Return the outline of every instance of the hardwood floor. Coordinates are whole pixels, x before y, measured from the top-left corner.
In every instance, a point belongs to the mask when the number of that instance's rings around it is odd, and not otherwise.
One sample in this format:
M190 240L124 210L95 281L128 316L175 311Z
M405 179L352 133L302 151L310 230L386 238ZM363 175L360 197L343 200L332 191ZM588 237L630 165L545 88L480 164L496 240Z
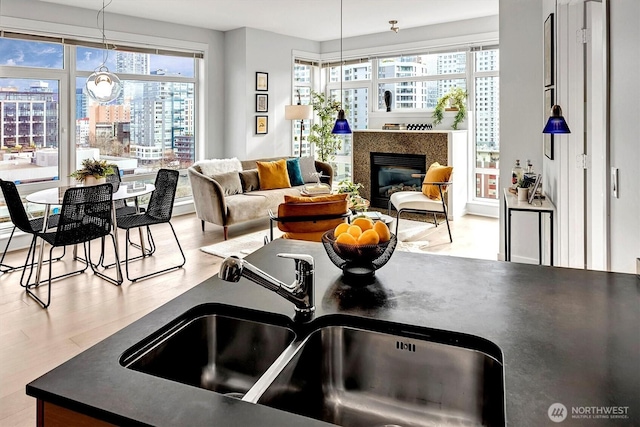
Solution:
M25 384L40 376L218 272L221 259L198 251L201 246L209 245L223 240L222 228L207 223L204 234L194 213L176 217L172 221L187 259L185 266L181 269L134 283L126 281L118 288L88 272L53 282L52 303L45 311L19 287L20 271L0 275L0 426L34 426L36 421L36 400L26 395ZM498 220L469 215L451 222L454 243L450 243L445 225L429 231L426 238L430 241L426 251L441 254L492 259L496 259L498 251L499 229ZM151 269L158 263L163 266L179 261L169 226L163 225L153 229L158 248L157 255L136 263L136 268L144 267ZM231 237L268 228L267 220L229 228ZM68 254L63 260L54 264L54 272L78 267ZM26 251L16 251L7 255L7 262L15 266L23 262Z

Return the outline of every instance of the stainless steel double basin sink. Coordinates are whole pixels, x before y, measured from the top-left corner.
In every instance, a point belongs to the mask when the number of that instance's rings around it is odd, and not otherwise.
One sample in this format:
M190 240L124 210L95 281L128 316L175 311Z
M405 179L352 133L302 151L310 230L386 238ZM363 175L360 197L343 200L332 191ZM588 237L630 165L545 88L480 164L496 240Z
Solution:
M218 305L206 305L195 308L125 352L120 362L125 367L148 374L221 393L250 402L343 426L505 426L504 374L502 353L496 345L482 338L463 334L342 315L326 316L306 324L294 324L281 316Z

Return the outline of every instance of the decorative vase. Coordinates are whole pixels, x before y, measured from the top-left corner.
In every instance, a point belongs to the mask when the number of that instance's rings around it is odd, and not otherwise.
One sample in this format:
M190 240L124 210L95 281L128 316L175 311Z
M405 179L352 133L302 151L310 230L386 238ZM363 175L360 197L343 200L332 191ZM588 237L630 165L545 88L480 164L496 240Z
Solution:
M90 175L84 178L84 185L86 186L90 186L102 184L106 183L106 177L95 178L97 177Z
M518 187L517 190L517 197L518 201L527 201L528 199L528 188Z

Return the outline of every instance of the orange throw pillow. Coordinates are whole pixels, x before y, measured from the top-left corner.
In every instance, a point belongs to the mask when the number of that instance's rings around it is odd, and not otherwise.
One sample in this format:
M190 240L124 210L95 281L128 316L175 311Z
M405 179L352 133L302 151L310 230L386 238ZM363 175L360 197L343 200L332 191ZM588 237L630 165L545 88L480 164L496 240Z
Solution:
M264 162L256 161L260 185L260 189L263 190L283 188L287 188L291 187L287 170L286 159L282 159L277 161Z
M441 200L440 193L438 185L431 185L426 183L433 182L449 182L453 170L453 166L443 166L436 162L435 162L429 167L422 185L422 193L432 200ZM442 190L446 192L446 186L443 186Z
M348 194L344 193L339 194L335 194L321 195L312 197L304 196L300 196L284 195L284 203L312 203L325 202L346 200Z

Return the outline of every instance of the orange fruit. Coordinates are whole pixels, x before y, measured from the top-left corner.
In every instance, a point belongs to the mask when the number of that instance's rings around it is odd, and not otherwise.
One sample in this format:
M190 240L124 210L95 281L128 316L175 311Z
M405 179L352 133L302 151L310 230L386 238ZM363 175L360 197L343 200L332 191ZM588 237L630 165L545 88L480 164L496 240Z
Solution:
M373 226L373 230L377 232L379 236L380 242L386 242L390 240L391 236L391 235L390 231L388 227L385 223L381 221L377 221Z
M362 232L357 241L358 245L374 245L378 244L380 239L379 238L378 234L375 230L371 229L369 229Z
M355 237L349 233L346 232L341 234L336 238L336 243L354 245L358 244L357 243L357 241Z
M360 227L362 231L369 230L367 229L372 229L374 224L372 220L366 217L356 217L351 223L352 225L356 225Z
M347 230L347 233L351 234L353 237L357 239L362 234L362 230L359 226L355 225L350 225Z
M334 230L334 237L336 237L343 233L347 232L348 229L350 225L347 223L346 222L339 224Z

